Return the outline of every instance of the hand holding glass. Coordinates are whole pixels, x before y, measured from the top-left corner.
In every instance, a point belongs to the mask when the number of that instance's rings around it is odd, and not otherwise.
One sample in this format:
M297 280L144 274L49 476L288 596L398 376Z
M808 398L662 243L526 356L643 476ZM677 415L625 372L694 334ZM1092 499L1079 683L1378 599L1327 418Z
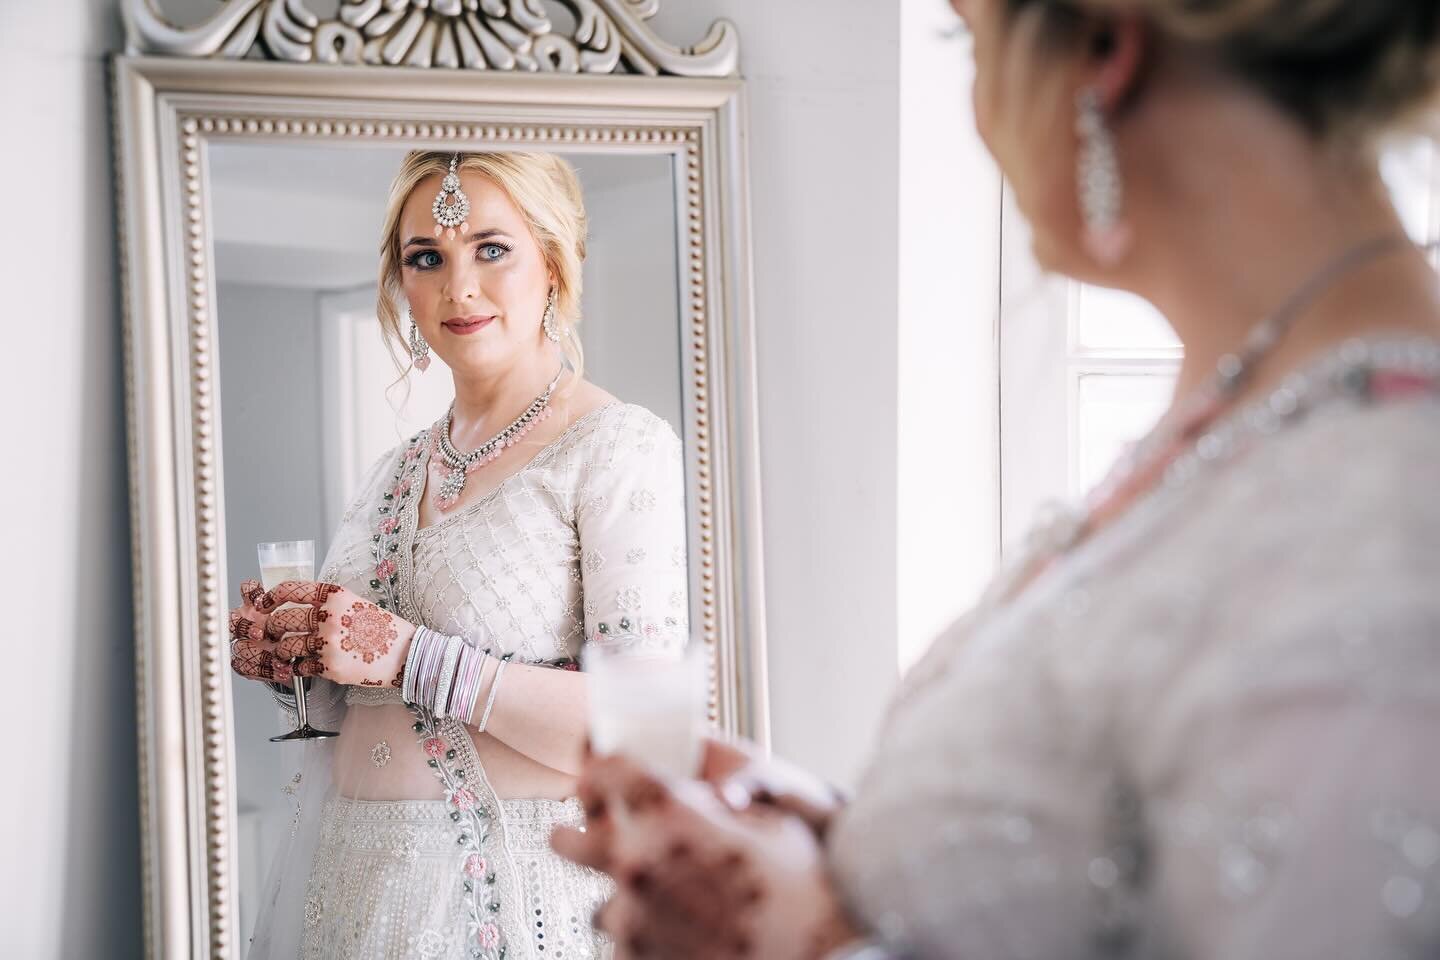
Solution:
M286 581L314 581L314 542L309 540L303 541L260 542L257 546L262 585L268 591ZM326 738L338 736L337 732L318 730L308 723L306 696L306 679L297 673L292 673L291 683L296 700L297 728L288 733L271 737L271 742ZM295 604L284 604L281 608Z

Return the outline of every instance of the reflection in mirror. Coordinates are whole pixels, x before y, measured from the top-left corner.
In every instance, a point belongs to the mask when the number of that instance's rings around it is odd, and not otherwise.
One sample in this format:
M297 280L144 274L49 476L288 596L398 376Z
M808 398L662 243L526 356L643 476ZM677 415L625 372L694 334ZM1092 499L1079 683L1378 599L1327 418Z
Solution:
M443 419L456 391L440 348L422 375L399 344L386 345L377 318L377 268L390 185L405 158L404 150L221 141L208 152L218 298L226 553L232 605L240 606L239 582L255 576L257 542L314 539L317 566L367 601L391 597L387 611L473 643L480 699L498 686L499 660L480 651L515 655L487 735L445 719L418 733L397 691L316 682L310 703L342 736L322 747L268 742L288 726L268 685L233 676L240 943L255 942L254 956L297 956L298 939L350 934L349 956L460 956L457 937L482 946L538 935L548 956L591 957L590 911L604 891L526 840L525 831L573 818L568 760L580 741L561 672L532 666L576 655L582 639L654 641L667 632L683 641L687 620L683 483L676 436L682 434L675 173L669 155L570 154L590 221L580 324L587 380L636 408L605 406L579 417L586 395L572 393L535 432L495 462L494 474L450 513L419 503L440 478L439 454L417 443L414 474L403 454L408 440ZM410 551L393 587L365 590L387 502L394 505L396 558ZM382 655L388 637L345 609L345 629L328 635L347 650ZM466 426L457 410L454 446L471 450L522 412L523 403ZM552 707L550 729L506 707L504 691ZM378 491L413 479L412 529L405 529L404 508ZM497 813L489 838L465 832L473 811ZM383 936L400 945L394 954L371 949ZM426 215L435 189L428 179L420 185ZM421 741L444 741L438 756L426 756ZM507 902L523 886L531 905Z

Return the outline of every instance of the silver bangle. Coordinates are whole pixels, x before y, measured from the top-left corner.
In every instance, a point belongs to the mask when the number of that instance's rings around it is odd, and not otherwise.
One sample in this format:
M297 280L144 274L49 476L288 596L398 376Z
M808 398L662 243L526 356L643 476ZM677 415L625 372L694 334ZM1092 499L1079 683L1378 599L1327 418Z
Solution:
M413 636L403 671L401 697L404 702L411 704L415 703L415 686L417 675L417 663L421 649L425 644L426 636L429 631L427 627L418 625Z
M449 694L455 678L462 642L459 637L448 637L441 665L432 712L437 719L447 716Z
M480 692L484 687L484 680L489 661L493 658L483 651L475 650L480 659L474 680L468 691L468 701L464 706L464 714L459 718L466 723L473 723Z
M509 662L508 657L502 657L497 668L489 693L484 711L477 727L477 732L484 732L490 715L493 708L504 671Z

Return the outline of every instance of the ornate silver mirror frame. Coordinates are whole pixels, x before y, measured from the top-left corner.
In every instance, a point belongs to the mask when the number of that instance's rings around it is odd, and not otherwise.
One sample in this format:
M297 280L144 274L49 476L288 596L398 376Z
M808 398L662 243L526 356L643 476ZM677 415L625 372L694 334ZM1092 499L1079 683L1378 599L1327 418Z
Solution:
M338 18L321 22L298 0L232 0L206 24L187 31L167 25L148 0L123 0L129 45L114 63L114 114L123 265L137 651L138 717L147 954L153 957L239 957L235 925L233 751L224 620L226 597L214 264L207 163L209 146L227 140L431 147L560 149L665 154L674 162L693 619L715 655L709 710L720 728L766 742L767 717L745 129L734 29L718 22L701 44L687 50L661 42L645 24L660 0L562 0L575 21L569 37L556 32L539 0L342 0Z

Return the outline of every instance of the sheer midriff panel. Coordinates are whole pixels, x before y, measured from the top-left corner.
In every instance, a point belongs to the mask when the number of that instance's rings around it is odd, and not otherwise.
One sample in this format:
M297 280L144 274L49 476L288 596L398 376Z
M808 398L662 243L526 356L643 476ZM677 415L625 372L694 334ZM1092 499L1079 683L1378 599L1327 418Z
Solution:
M336 741L335 780L340 795L363 800L440 800L441 787L412 727L414 715L401 703L371 706L350 705ZM537 762L487 734L479 734L467 726L486 777L501 799L537 799L564 800L574 795L576 778ZM376 763L375 747L382 741L389 746L388 757L382 766Z

